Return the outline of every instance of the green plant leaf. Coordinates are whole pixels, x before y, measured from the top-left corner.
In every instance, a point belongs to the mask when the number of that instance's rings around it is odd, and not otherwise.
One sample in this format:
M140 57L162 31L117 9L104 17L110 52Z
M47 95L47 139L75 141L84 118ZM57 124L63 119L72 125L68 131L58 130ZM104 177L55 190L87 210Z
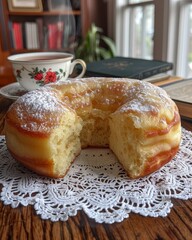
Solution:
M104 48L100 48L100 54L102 59L107 59L112 57L111 52L107 50Z
M114 43L109 37L103 36L101 38L105 43L108 47L108 48L111 52L111 53L114 57L116 53L116 47Z

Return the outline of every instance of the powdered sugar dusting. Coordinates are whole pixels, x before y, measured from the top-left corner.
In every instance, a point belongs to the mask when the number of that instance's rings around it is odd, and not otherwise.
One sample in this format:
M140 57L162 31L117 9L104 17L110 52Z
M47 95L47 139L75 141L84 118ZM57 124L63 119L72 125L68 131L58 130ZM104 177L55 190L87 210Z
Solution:
M21 97L13 104L12 108L16 115L20 126L23 130L37 132L41 132L48 133L51 129L60 124L61 116L67 111L74 111L71 109L76 109L83 108L89 105L92 110L97 109L101 109L104 111L109 111L112 113L116 111L121 112L133 112L145 114L149 112L156 115L164 109L165 109L164 114L172 118L174 113L173 108L173 103L164 90L149 83L131 79L107 78L86 78L84 79L70 80L51 85L32 91Z
M154 114L158 114L160 110L160 109L164 108L167 111L172 111L173 113L172 105L173 107L173 103L172 101L164 90L149 83L143 82L140 81L130 87L129 86L128 95L128 100L119 110L123 112L130 111L134 112L143 113L149 112Z
M59 102L57 97L56 99L54 92L50 91L48 90L50 89L43 88L41 91L39 90L31 92L30 92L26 95L25 96L20 98L18 102L18 103L28 107L29 112L33 115L37 115L38 113L38 117L41 117L42 112L40 111L43 109L46 111L50 112L54 111L58 111L58 104ZM62 111L62 106L61 109ZM38 102L37 100L38 98Z
M59 124L61 115L68 110L60 99L59 96L59 91L44 87L43 88L32 91L19 98L12 106L9 110L14 109L14 113L20 122L20 126L23 130L35 132L39 132L46 133L50 131L55 125Z

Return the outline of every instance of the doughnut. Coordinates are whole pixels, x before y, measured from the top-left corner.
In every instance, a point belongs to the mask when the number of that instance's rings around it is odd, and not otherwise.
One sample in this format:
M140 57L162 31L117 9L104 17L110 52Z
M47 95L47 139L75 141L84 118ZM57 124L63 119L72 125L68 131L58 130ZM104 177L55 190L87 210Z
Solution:
M36 90L31 91L17 99L10 107L5 118L5 135L7 147L12 156L18 161L28 168L41 175L56 178L64 177L75 159L80 154L81 149L89 147L110 148L130 178L141 178L154 172L170 161L176 154L179 148L181 139L181 122L179 112L176 105L162 88L155 86L150 83L138 80L123 78L105 78L100 77L96 78L92 77L65 81L47 85Z

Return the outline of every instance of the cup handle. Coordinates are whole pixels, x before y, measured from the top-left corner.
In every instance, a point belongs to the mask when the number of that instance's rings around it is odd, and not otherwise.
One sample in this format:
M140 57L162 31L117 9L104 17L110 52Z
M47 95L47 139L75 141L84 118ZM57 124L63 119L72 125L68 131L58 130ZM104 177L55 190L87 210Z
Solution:
M74 69L75 65L80 64L82 67L82 72L77 76L75 76L75 78L79 78L83 77L86 71L86 64L83 60L79 59L75 59L71 64L69 74L73 74L72 73Z

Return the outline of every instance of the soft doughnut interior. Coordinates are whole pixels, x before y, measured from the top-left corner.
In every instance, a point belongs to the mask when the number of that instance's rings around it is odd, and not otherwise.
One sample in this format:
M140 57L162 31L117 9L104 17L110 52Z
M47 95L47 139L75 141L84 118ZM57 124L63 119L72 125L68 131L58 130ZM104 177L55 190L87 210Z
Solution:
M136 125L132 118L130 118L127 116L120 118L118 114L113 114L110 123L111 134L110 135L110 147L116 155L126 171L127 171L132 178L135 178L147 175L162 167L163 165L171 160L178 150L178 144L180 141L180 131L177 126L172 127L166 134L160 135L160 130L156 130L155 136L148 136L149 132L141 126ZM129 159L129 161L126 160Z
M69 112L69 113L61 118L60 124L53 130L49 137L41 135L36 135L32 136L21 131L12 126L11 122L5 124L9 125L5 128L7 129L6 138L7 145L14 157L16 159L27 167L41 174L48 176L54 177L61 176L65 175L67 171L77 155L81 152L81 145L79 135L81 131L82 127L80 121L74 113Z

